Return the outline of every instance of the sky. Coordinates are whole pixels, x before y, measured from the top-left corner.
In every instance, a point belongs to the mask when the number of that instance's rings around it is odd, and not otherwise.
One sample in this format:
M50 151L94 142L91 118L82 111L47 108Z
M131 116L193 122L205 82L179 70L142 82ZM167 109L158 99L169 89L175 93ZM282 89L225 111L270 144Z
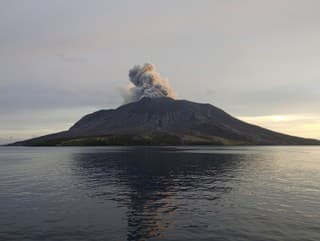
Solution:
M154 64L161 76L168 78L178 98L204 103L210 103L243 120L278 131L305 137L320 138L320 13L320 0L199 0L124 1L114 0L30 0L26 1L12 0L0 0L0 144L51 133L67 129L82 116L100 109L115 108L123 103L119 89L129 84L128 71L135 65L149 62Z

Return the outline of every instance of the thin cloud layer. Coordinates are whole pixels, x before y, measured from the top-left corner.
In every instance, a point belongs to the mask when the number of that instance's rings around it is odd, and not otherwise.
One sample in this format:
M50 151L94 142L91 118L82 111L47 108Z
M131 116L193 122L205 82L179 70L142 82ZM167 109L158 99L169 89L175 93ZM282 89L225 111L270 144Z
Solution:
M158 1L151 5L144 2L83 0L71 1L60 0L54 1L41 1L31 0L23 2L13 1L0 1L0 138L8 138L6 133L15 133L15 138L19 138L18 129L25 128L31 130L29 123L36 123L40 112L45 111L55 113L55 109L69 109L56 125L67 126L68 120L77 118L79 108L92 107L92 109L113 108L124 103L117 90L126 84L128 71L134 64L149 60L155 63L160 73L165 73L180 98L213 104L237 116L254 116L319 114L320 97L320 71L318 67L320 60L320 17L319 12L320 2L312 0L300 1L283 1L271 0L262 2L253 0L244 1ZM137 100L143 96L173 96L171 87L159 75L160 85L154 84L146 74L146 89L135 75L143 70L144 65L133 69L132 85L122 93L126 102ZM320 129L310 120L304 120L313 131L306 132L305 136L320 137ZM40 128L55 129L52 122L42 118ZM26 110L35 120L26 120L24 116L10 115ZM5 128L4 117L12 124ZM276 130L285 131L282 126L278 125Z

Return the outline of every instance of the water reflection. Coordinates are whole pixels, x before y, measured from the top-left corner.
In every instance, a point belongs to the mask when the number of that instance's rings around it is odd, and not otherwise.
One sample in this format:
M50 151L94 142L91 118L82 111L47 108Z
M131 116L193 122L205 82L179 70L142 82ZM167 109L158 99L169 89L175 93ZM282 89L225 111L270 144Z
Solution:
M73 155L73 168L76 176L80 178L85 185L86 190L91 197L107 200L115 200L119 205L127 208L127 215L128 229L127 240L145 240L149 238L161 236L171 224L169 220L174 220L170 218L178 210L182 211L186 208L195 208L191 211L199 213L202 203L195 205L190 205L191 201L207 200L212 205L216 204L222 196L231 191L227 181L235 175L235 171L240 164L239 155L198 153L186 153L173 148L140 148L126 150L86 153L78 153Z

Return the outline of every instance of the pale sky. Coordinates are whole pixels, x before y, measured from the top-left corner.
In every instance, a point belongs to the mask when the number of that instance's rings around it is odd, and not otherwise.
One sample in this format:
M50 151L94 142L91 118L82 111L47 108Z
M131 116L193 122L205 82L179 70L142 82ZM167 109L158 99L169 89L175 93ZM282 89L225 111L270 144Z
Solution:
M128 84L128 71L133 65L149 62L154 63L161 75L168 78L179 98L199 102L210 103L243 120L269 128L273 130L306 137L320 138L320 13L320 1L316 0L211 0L207 1L167 0L156 1L82 0L0 0L0 143L24 139L67 129L83 115L101 109L115 108L123 103L118 89Z

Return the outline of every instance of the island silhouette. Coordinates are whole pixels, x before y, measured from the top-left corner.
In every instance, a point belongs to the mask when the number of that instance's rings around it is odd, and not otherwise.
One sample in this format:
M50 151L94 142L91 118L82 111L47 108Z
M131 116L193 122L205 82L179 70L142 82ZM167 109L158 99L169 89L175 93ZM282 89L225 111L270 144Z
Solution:
M102 110L86 115L77 122L68 130L11 144L11 145L34 146L97 146L104 145L319 145L320 141L315 139L310 139L292 136L273 131L254 125L244 122L232 116L220 109L210 104L202 104L184 100L178 100L168 97L142 97L140 100L125 104L115 109Z

